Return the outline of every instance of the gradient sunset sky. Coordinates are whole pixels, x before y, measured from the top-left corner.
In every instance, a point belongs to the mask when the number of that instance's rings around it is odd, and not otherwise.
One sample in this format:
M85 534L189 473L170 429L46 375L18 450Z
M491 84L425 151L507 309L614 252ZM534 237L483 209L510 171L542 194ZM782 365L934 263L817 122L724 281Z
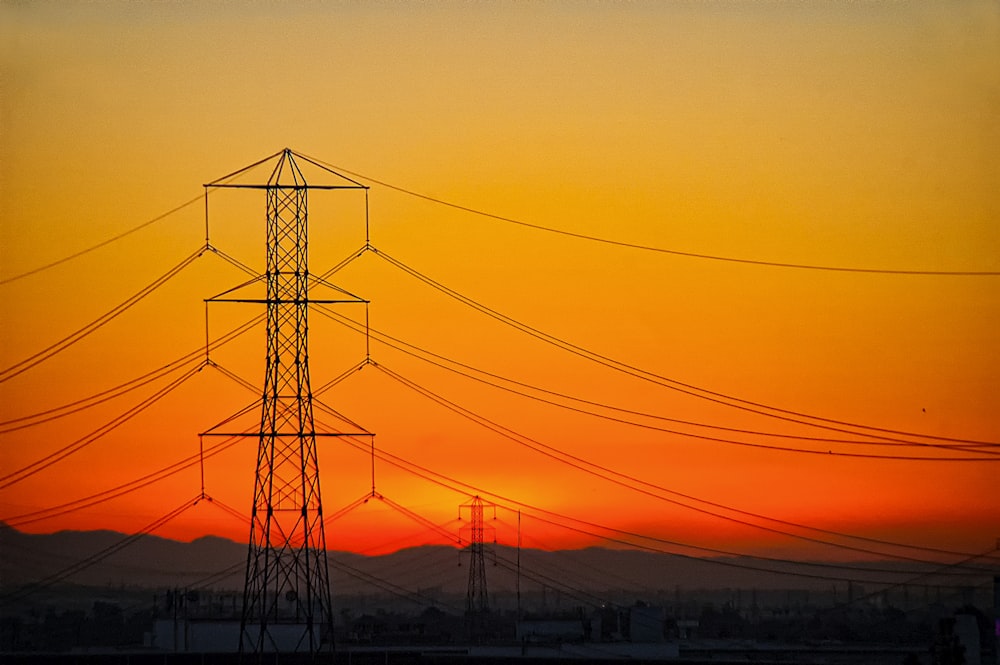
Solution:
M512 544L519 506L533 547L575 547L608 542L537 519L605 527L726 551L824 558L863 557L739 522L816 537L810 527L959 552L987 551L1000 535L1000 196L1000 4L972 2L113 3L0 3L0 300L0 366L5 369L57 342L127 299L205 244L202 200L119 240L43 271L24 274L102 242L201 196L203 185L288 146L369 184L370 242L384 254L499 313L597 354L704 391L671 389L582 358L489 318L368 253L329 279L368 300L371 328L435 354L520 383L503 385L578 409L560 408L471 380L371 339L371 364L325 392L322 401L374 433L376 451L427 469L420 475L377 459L376 491L458 536L458 507L478 492L498 504L498 539ZM226 372L261 385L265 333L260 326L210 354L213 362L142 413L67 458L0 490L0 518L31 532L98 528L134 532L201 492L198 465L113 500L34 522L23 517L125 484L200 452L198 435L257 399ZM143 301L64 352L0 383L2 474L6 476L89 435L184 373L179 372L88 409L25 429L17 419L80 400L150 372L205 345L205 299L247 280L245 273L208 252ZM372 552L445 539L376 499L327 525L331 548ZM311 270L322 273L365 243L365 197L357 192L313 193ZM256 270L263 270L264 200L260 192L226 190L210 195L210 243ZM323 439L319 450L327 515L371 490L370 454L344 441ZM365 337L314 311L310 331L314 389L366 358ZM224 505L249 512L256 441L246 440L205 461L205 492ZM244 541L248 527L205 501L156 531L185 540L212 533ZM883 272L817 270L714 260L608 244L540 230L434 203L380 183L529 224L680 253ZM453 413L393 377L400 377L527 438L519 444ZM251 305L215 304L209 310L209 335L217 338L260 313ZM887 430L871 436L795 424L790 412ZM344 305L335 312L363 323L364 308ZM993 275L898 274L890 271L989 273ZM747 402L784 409L763 417Z

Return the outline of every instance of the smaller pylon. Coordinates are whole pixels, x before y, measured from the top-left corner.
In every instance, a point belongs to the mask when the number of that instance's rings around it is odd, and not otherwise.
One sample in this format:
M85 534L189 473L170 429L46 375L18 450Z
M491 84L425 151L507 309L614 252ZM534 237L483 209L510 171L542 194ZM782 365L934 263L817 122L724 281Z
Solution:
M459 516L460 520L463 509L468 510L470 517L469 524L460 530L469 534L469 545L467 550L470 555L469 575L466 602L466 616L470 638L476 642L480 642L487 636L488 630L489 600L486 576L485 554L486 550L485 537L487 531L495 532L495 528L486 526L484 518L484 508L492 506L496 518L495 505L486 503L477 495L469 502L460 506Z

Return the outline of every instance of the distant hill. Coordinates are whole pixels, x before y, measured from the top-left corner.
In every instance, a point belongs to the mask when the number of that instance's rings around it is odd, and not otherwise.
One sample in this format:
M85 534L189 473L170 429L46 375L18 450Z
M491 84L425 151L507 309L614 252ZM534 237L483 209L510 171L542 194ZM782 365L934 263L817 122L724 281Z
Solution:
M792 589L830 592L837 588L846 596L846 579L903 581L912 567L886 562L833 569L806 563L779 566L803 576L788 576L766 571L776 569L777 563L749 558L696 559L636 550L593 548L567 551L521 550L521 594L548 602L590 604L606 597L671 597L678 590L754 590ZM193 587L235 591L242 589L247 545L211 535L186 543L154 536L142 536L129 546L75 572L60 582L91 587L160 589ZM366 556L344 552L329 552L334 595L364 599L388 595L443 599L460 605L468 583L468 554L449 546L421 546L379 556ZM4 525L0 529L0 586L5 594L21 586L49 578L99 556L128 537L112 531L66 531L42 535L24 533ZM516 550L498 545L487 557L489 590L494 596L513 595L518 583ZM872 573L862 569L867 565L891 572Z

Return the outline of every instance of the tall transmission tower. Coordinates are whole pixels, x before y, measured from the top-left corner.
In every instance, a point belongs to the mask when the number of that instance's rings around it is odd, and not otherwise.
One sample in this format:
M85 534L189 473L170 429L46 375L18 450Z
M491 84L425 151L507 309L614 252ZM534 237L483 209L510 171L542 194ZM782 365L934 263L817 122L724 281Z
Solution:
M316 441L318 434L315 427L309 367L308 316L310 303L365 302L338 289L337 300L311 299L309 290L321 282L310 274L308 266L308 194L310 189L366 189L361 185L285 148L271 158L276 161L266 184L236 184L235 178L257 164L206 185L206 211L208 187L263 189L266 195L266 297L262 299L212 298L212 302L255 302L267 306L267 348L259 431L238 434L259 436L241 623L240 652L295 652L314 653L333 649L333 617ZM308 185L295 157L306 160L341 179L336 185Z
M487 621L489 614L489 601L486 574L485 554L486 550L485 537L487 531L493 531L492 527L487 527L484 518L484 509L486 505L477 494L470 502L460 506L460 515L463 508L467 509L470 515L470 524L462 530L468 531L470 544L468 550L470 557L468 586L466 598L466 616L471 640L478 641L487 636Z

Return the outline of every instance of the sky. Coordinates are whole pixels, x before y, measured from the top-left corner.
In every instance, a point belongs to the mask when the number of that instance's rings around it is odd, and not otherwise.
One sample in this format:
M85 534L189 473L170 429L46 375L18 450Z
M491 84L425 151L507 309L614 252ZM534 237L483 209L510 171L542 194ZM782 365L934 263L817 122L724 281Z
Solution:
M550 549L595 545L833 559L933 555L884 542L967 553L990 550L1000 536L1000 503L994 499L1000 438L1000 198L1000 9L995 2L585 2L537 3L0 3L0 367L11 367L95 320L205 246L204 185L288 147L367 184L369 251L329 279L367 300L369 327L434 355L435 365L353 331L316 309L309 320L314 389L367 358L373 361L317 397L377 436L357 443L325 437L318 444L327 515L371 493L379 495L326 525L330 548L373 553L460 536L460 505L478 493L495 505L497 541L514 544L521 509L523 543ZM231 377L262 385L265 331L261 325L210 353L211 362L153 404L74 453L13 484L0 484L0 518L25 530L102 529L136 532L203 492L207 498L155 531L185 541L210 533L245 541L248 526L224 508L249 513L257 441L245 439L193 466L112 500L35 521L24 517L130 483L223 442L203 433L260 397ZM206 336L222 336L261 312L249 304L203 303L248 278L216 252L206 252L142 301L62 352L0 383L2 431L29 416L102 393L204 347ZM37 425L0 433L2 468L9 474L89 436L184 374L180 371L93 406ZM310 200L310 267L320 275L365 244L365 193L314 191ZM264 266L264 198L258 190L214 190L209 197L210 245L259 272ZM600 364L503 324L398 269L391 259L537 331L616 361ZM414 385L508 430L503 437L411 389ZM178 211L76 258L33 272L181 207ZM471 380L440 364L499 383L569 409ZM334 313L364 324L365 306L341 304ZM863 269L874 272L779 267L768 263ZM393 506L404 506L439 528L411 519ZM331 176L304 164L311 183ZM243 182L263 182L267 170L256 169Z

